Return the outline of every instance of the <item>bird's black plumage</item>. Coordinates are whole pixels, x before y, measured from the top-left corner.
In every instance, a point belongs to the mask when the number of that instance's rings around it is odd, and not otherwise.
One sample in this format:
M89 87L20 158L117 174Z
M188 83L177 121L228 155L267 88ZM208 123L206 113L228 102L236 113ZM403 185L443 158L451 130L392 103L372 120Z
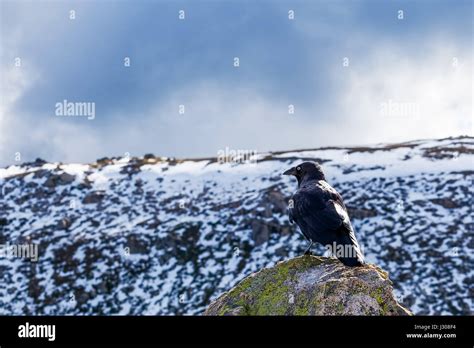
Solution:
M285 175L292 175L296 177L298 181L298 188L290 200L288 210L290 222L296 222L304 236L310 241L310 245L306 253L309 252L313 242L317 242L331 249L337 258L343 263L348 266L358 266L364 264L364 258L357 240L348 215L347 210L339 193L327 183L325 177L319 164L315 162L305 162L282 173Z

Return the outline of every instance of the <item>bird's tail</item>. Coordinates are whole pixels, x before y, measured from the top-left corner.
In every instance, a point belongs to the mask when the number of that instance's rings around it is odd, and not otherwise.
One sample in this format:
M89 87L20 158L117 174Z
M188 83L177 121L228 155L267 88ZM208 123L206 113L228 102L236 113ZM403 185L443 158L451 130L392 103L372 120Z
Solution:
M364 260L357 257L338 257L339 260L345 265L351 267L361 266L364 265Z
M360 246L355 236L353 229L351 228L349 234L347 229L339 232L336 241L336 250L333 250L333 252L338 259L345 265L350 267L361 266L365 263L363 254L361 250Z

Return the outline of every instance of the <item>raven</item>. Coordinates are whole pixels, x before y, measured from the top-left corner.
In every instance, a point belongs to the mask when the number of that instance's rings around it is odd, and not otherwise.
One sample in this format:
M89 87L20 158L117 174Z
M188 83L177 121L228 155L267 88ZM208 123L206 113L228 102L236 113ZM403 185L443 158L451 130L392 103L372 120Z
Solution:
M352 227L347 211L340 194L327 183L320 165L315 162L305 162L284 172L283 175L290 175L295 176L298 182L298 188L289 202L288 211L290 222L297 224L303 234L310 243L304 255L311 254L310 250L314 242L320 243L327 248L346 266L361 266L364 262L364 258Z

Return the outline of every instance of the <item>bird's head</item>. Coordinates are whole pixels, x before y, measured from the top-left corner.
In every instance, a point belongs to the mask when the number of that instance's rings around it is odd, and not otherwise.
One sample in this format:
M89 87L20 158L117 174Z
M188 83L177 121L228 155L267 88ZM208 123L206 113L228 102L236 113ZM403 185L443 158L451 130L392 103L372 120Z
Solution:
M318 163L307 161L309 162L304 162L296 166L289 169L282 174L285 175L291 175L296 177L298 181L298 185L305 181L310 180L325 180L325 177L321 167Z

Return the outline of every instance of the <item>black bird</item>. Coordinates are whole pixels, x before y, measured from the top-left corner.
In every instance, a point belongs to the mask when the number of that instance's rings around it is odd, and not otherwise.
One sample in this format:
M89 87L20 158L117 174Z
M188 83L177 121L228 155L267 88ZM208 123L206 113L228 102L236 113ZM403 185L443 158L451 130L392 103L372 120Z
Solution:
M298 189L293 195L288 207L289 218L291 223L296 222L303 234L310 243L304 255L311 254L310 250L314 242L320 243L327 248L344 264L348 266L361 266L364 262L364 258L352 227L347 211L340 194L327 183L320 165L315 162L305 162L284 172L283 175L290 175L295 176L298 182Z

